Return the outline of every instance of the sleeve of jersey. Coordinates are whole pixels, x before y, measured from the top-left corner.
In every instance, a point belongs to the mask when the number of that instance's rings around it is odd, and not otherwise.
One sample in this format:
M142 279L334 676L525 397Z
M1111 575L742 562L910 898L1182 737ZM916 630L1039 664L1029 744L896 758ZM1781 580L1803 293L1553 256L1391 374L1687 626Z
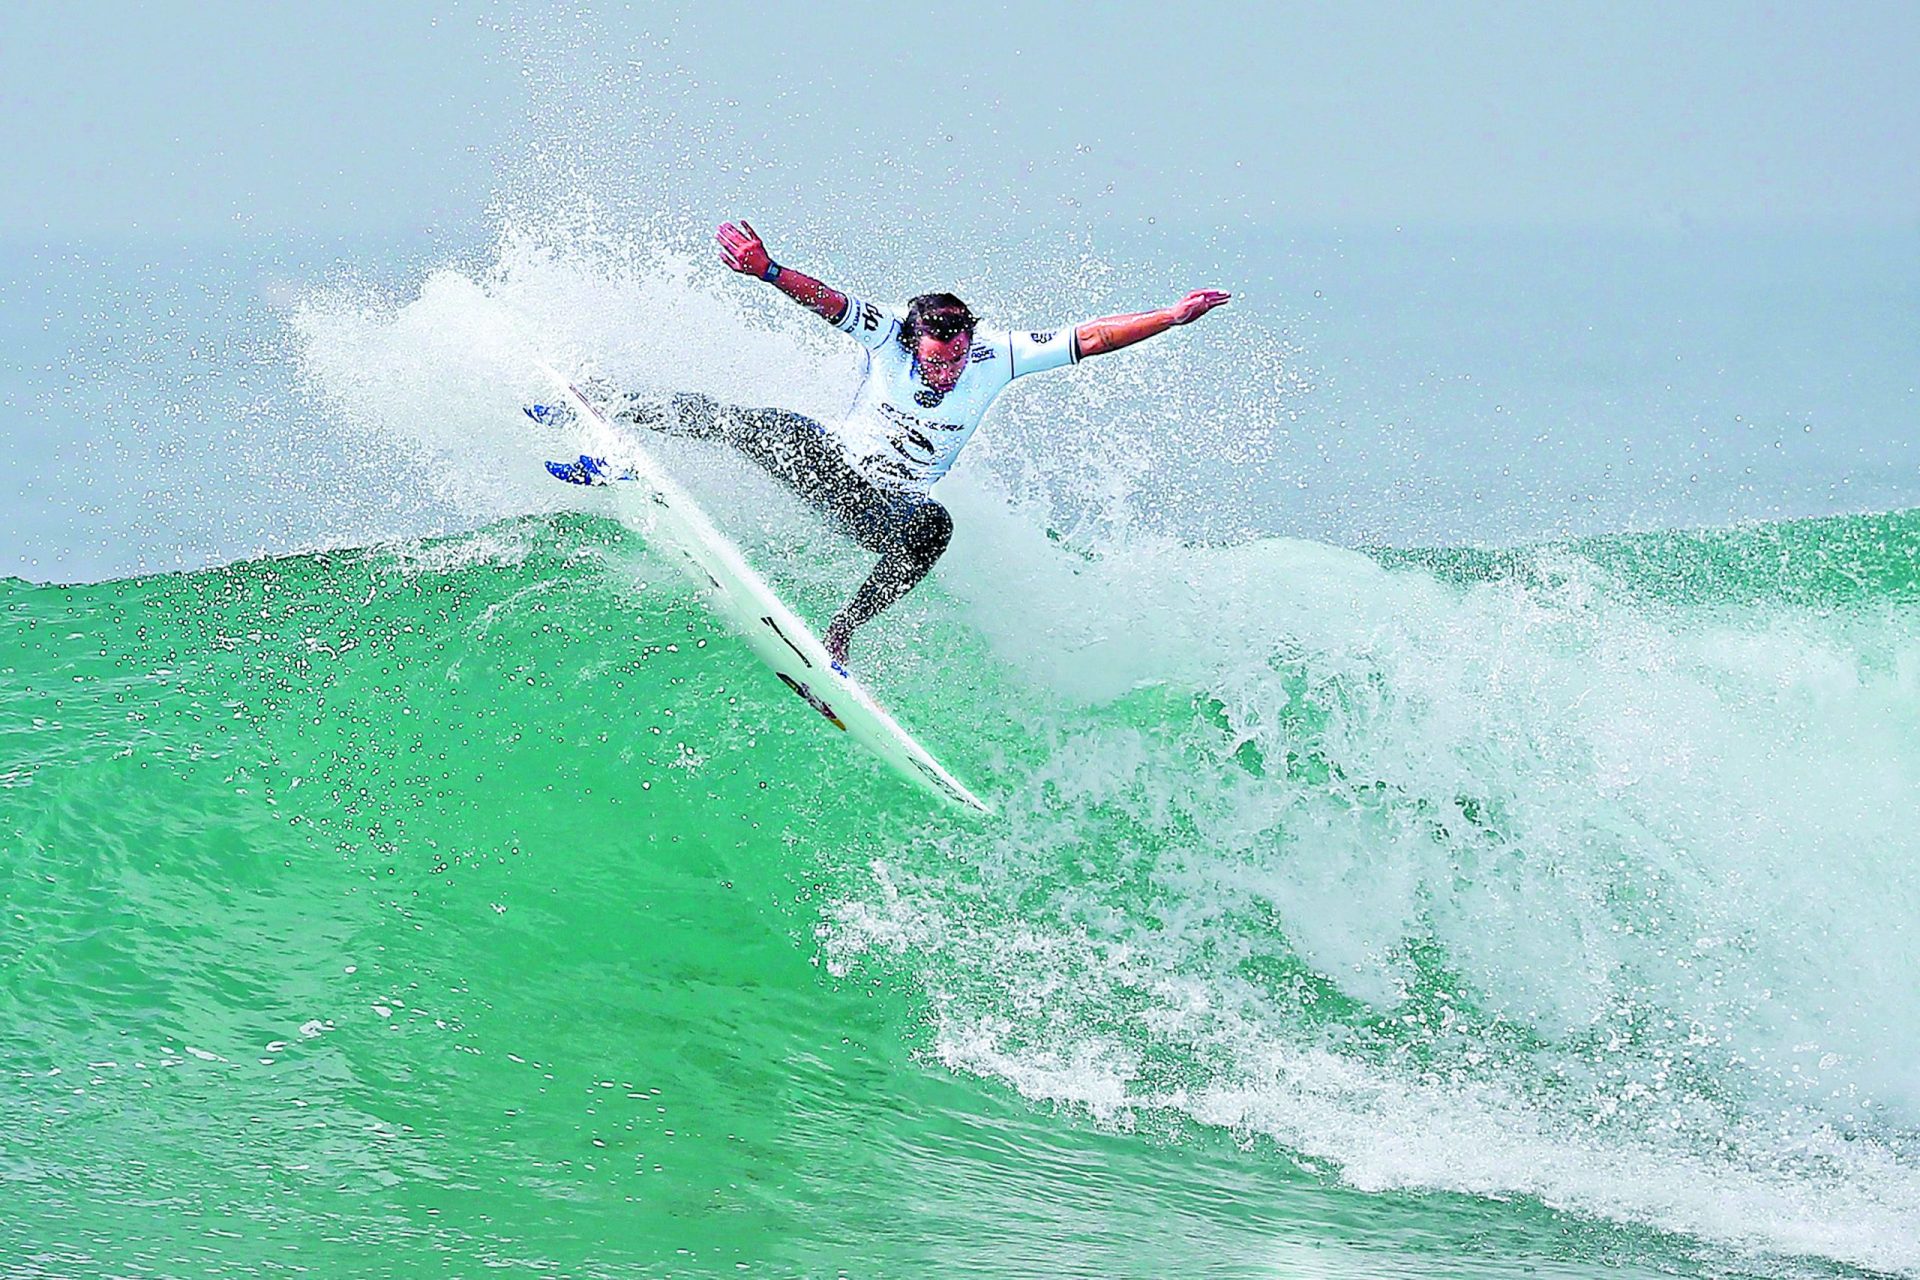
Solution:
M898 308L863 300L848 294L846 311L835 326L870 349L879 349L894 337L902 314Z
M1061 367L1077 361L1079 357L1074 337L1075 325L1056 329L1027 331L1013 331L1009 336L1012 376L1016 378Z

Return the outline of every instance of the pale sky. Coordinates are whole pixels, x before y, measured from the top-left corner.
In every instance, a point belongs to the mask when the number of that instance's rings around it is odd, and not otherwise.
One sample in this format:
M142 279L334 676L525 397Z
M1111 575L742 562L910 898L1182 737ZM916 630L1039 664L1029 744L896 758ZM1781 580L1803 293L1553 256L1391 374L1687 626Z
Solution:
M1068 224L1107 220L1336 227L1386 224L1683 227L1706 223L1920 228L1920 5L1604 4L914 5L887 4L402 5L111 4L13 5L0 23L0 239L29 243L106 233L403 232L482 221L505 168L579 144L582 166L676 166L677 179L736 193L759 182L858 205L898 205L903 192L934 185Z

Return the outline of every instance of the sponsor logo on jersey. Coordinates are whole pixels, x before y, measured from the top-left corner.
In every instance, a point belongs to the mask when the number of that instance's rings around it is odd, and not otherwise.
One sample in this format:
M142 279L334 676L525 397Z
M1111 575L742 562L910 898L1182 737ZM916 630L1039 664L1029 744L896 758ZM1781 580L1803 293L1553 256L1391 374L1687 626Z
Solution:
M893 488L912 489L919 480L917 470L898 460L875 456L867 458L862 466L863 473L880 485Z
M976 344L971 348L969 356L969 364L993 360L997 355L997 349L990 345L982 344Z
M880 401L877 406L881 413L893 423L904 428L929 427L936 430L952 429L942 424L929 422L902 410L887 401Z
M935 447L932 441L924 432L914 427L906 427L899 438L892 442L895 449L904 457L922 464L931 464L935 453ZM923 456L916 457L916 451Z
M867 332L872 332L878 329L881 316L878 307L874 304L868 303L863 305L861 316L861 325Z
M1054 339L1058 331L1030 331L1029 336L1032 341L1037 344L1044 344Z

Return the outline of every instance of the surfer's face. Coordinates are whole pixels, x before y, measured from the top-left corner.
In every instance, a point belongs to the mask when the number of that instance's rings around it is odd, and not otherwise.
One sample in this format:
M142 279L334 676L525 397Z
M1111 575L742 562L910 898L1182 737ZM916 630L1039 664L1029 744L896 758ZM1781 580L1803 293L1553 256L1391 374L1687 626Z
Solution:
M932 390L943 393L951 390L966 367L971 346L971 335L963 333L946 340L923 334L916 339L916 352L923 382Z

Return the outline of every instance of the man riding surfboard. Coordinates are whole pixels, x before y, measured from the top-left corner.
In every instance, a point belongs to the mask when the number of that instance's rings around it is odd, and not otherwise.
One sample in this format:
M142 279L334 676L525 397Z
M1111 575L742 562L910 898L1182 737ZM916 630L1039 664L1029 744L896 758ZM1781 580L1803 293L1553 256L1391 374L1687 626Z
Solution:
M771 260L759 235L744 221L719 226L717 237L723 261L731 270L763 280L860 342L867 352L865 370L851 409L833 430L787 409L733 407L699 394L675 395L666 405L635 404L615 416L645 427L729 443L807 500L836 527L882 558L846 606L834 616L823 639L833 659L844 667L853 631L879 614L924 578L948 545L953 529L952 517L928 492L945 475L995 399L1014 379L1118 350L1198 318L1229 300L1227 293L1203 288L1160 310L1103 317L1066 329L1000 331L984 328L962 300L948 293L921 294L902 307L857 298ZM584 458L554 474L585 484L604 478L593 459Z

